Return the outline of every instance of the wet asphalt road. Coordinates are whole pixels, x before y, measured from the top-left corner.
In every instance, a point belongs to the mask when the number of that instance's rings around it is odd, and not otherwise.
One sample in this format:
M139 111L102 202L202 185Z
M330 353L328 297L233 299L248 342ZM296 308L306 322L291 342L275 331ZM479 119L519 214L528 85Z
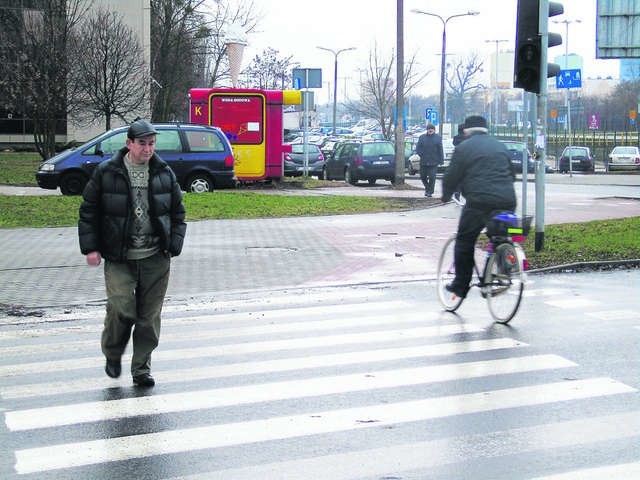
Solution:
M78 252L75 228L0 230L0 303L9 301L35 308L0 317L0 475L3 480L93 479L118 478L189 480L374 479L532 479L634 478L638 476L640 359L637 355L640 331L639 270L530 275L520 312L508 327L492 323L485 301L474 290L456 314L443 313L434 293L435 260L444 239L454 230L459 210L450 204L421 210L386 214L286 219L190 222L184 254L175 259L160 347L154 354L153 373L158 383L151 391L133 388L127 370L128 354L124 357L123 376L115 380L105 377L99 343L104 299L102 270L87 268ZM625 184L585 186L574 178L559 186L548 185L547 222L638 215L638 186ZM353 187L358 194L371 188ZM382 184L374 192L389 192Z

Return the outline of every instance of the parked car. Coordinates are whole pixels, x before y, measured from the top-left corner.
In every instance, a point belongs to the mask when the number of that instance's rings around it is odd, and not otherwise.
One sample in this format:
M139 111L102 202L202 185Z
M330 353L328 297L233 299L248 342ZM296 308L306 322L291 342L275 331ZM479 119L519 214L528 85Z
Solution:
M284 176L300 176L304 175L304 169L305 151L304 144L291 144L292 152L284 154ZM324 178L325 159L318 145L309 143L306 147L306 154L308 162L307 167L307 172L308 176L315 176L319 179Z
M513 166L516 173L523 173L523 167L522 163L523 159L523 154L526 149L527 161L527 173L535 173L535 163L532 158L531 154L526 146L523 142L501 140L507 149Z
M572 171L576 171L595 172L595 161L591 154L589 147L577 146L570 146L565 148L559 160L558 169L561 173ZM571 170L569 167L569 159L571 156Z
M618 169L640 169L640 149L636 146L616 146L609 155L608 167L608 171L612 171Z
M409 158L409 166L408 170L410 175L414 175L420 172L420 157L414 150L412 154Z
M307 143L312 144L321 145L324 140L325 136L321 134L309 133L307 136ZM301 134L288 143L291 144L304 144L304 134Z
M168 163L174 172L182 189L188 192L209 192L216 188L227 187L235 185L234 159L230 143L224 133L218 128L201 125L181 124L155 124L157 132L155 151ZM128 125L110 130L78 147L64 151L41 164L35 176L39 186L44 189L60 189L63 195L80 195L95 168L100 163L109 159L125 145Z
M444 163L438 166L438 173L442 173L445 171L449 164L455 148L453 144L453 139L445 139L443 141Z
M450 163L454 148L452 140L443 140L444 163L438 166L437 173L443 173L446 169ZM415 152L415 144L414 149L411 156L408 159L408 166L409 174L412 175L419 173L420 167L420 157Z
M367 141L349 140L341 143L332 158L326 161L325 180L342 179L354 186L359 180L366 180L373 185L379 179L387 180L393 183L395 179L395 148L393 143L388 141Z
M338 137L331 137L325 139L320 146L320 149L324 156L326 161L327 160L332 157L336 149L340 142L345 140Z

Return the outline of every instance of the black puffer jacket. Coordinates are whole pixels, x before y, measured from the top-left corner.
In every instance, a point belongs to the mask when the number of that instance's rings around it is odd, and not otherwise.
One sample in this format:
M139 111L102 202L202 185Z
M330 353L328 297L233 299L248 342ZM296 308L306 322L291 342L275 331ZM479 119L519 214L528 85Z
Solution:
M124 156L129 150L125 147L118 152L109 160L101 163L95 170L83 193L78 226L80 249L84 255L97 250L106 259L119 262L125 261L127 254L127 234L131 205L131 189L127 170L124 164ZM154 154L149 162L149 206L151 222L160 239L161 249L173 256L178 256L181 252L186 231L185 214L181 189L172 170L160 157Z
M450 163L443 178L443 201L448 201L456 190L460 190L470 207L487 208L514 208L516 204L516 198L514 186L515 175L511 161L506 148L500 141L484 133L474 132L462 142L456 146Z

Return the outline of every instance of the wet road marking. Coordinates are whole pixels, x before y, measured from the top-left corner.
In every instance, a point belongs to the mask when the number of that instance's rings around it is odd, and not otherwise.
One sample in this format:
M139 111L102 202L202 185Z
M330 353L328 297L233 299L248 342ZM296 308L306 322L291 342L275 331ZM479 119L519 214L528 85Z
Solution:
M20 474L24 474L160 455L283 439L361 429L461 415L537 405L635 392L633 388L608 378L594 378L582 380L568 381L458 395L319 412L234 423L223 424L114 438L62 444L19 450L15 451L16 459L15 470Z
M236 325L246 319L241 315L222 315L217 318L207 316L208 321L202 320L194 321L190 318L183 318L179 329L171 329L172 323L168 322L169 326L163 324L162 347L177 341L183 342L196 336L199 341L215 339L289 333L314 332L388 325L398 325L404 323L414 322L423 324L427 321L432 321L438 319L439 313L423 312L416 309L402 313L402 319L396 318L397 304L388 310L382 305L375 314L364 312L355 315L351 312L326 309L325 316L331 318L315 320L302 309L292 318L305 318L299 322L273 322L274 317L256 314L251 325L230 327L218 326L214 329L196 332L185 327L194 325L226 323ZM30 345L0 347L0 356L30 355L53 351L67 351L76 353L80 349L96 350L99 345L99 335L90 340L68 341ZM95 326L95 333L100 334L102 327ZM343 317L353 315L347 320Z
M298 371L304 369L333 367L376 362L435 356L452 355L465 353L518 348L529 346L525 343L509 338L498 338L435 344L342 353L310 356L293 358L289 357L273 360L237 363L176 370L158 370L154 375L157 381L163 384L229 377L274 372ZM0 387L0 398L11 399L75 393L122 386L122 381L101 377L93 377L53 382Z
M293 339L237 343L169 350L158 349L154 354L154 361L179 360L253 353L292 350L307 350L311 348L326 347L340 345L349 345L383 343L395 341L405 341L483 331L483 326L469 324L467 325L446 325L399 329L390 329L353 333L291 338ZM16 364L0 366L0 377L5 377L65 370L74 370L88 368L102 368L104 361L103 356Z
M531 480L592 480L613 479L627 479L640 478L640 463L635 463L629 463L576 470L549 476L532 478Z
M564 309L572 309L587 308L602 305L602 302L584 298L575 298L569 295L563 298L555 300L548 300L543 303L549 304L548 305Z
M181 393L130 398L117 400L70 404L50 407L5 412L5 422L10 431L19 431L125 418L133 412L137 415L153 415L290 399L417 385L482 377L572 367L577 365L557 355L538 355L495 360L469 362L413 368L364 372L350 375L317 377L308 379L193 391Z
M634 412L607 416L539 425L480 434L452 437L436 440L410 443L347 453L343 453L207 472L196 475L173 477L166 480L200 480L204 477L210 480L242 480L297 479L302 471L306 480L356 480L364 478L406 478L402 473L477 459L489 459L513 455L515 451L521 453L591 444L640 435L638 419ZM530 480L588 480L640 478L640 463L629 463L578 471L546 477L540 477Z

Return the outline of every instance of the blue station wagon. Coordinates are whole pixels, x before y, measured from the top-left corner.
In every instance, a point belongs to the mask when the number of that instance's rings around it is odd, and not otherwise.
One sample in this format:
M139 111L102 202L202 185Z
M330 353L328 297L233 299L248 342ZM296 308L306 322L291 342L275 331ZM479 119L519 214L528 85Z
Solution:
M157 131L155 151L172 168L183 190L187 192L209 192L217 188L235 186L234 159L230 143L222 131L215 127L187 124L154 124ZM109 159L125 145L128 126L123 126L109 131L73 149L64 151L41 164L36 175L37 184L44 189L60 189L63 195L77 195L81 194L95 167L101 162Z

